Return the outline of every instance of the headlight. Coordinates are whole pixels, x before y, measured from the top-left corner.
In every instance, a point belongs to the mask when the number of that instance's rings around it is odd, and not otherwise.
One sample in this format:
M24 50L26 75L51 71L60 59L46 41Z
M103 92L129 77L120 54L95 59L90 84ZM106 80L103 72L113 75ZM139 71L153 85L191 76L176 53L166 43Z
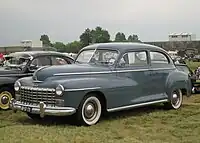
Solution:
M64 91L64 87L60 84L56 87L56 93L58 96L62 96Z
M19 90L21 86L20 82L18 81L16 81L14 85L14 87L15 91L19 91Z

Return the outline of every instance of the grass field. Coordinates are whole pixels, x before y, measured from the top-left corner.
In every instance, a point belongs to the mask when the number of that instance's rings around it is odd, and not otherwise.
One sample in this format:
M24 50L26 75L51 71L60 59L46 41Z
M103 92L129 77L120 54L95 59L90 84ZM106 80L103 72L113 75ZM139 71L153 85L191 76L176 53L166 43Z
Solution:
M181 109L177 110L164 110L162 105L151 106L122 112L109 114L108 117L104 117L97 125L89 127L78 127L70 124L70 121L61 119L62 118L52 121L34 122L26 116L26 114L19 112L16 114L12 113L12 111L0 111L0 142L3 143L69 143L89 143L93 142L98 143L113 143L111 142L120 143L126 142L128 143L139 142L144 143L149 142L156 143L167 142L171 143L175 142L190 143L200 142L200 95L196 95L188 98L186 96L184 99L184 103Z
M69 143L124 143L132 143L136 142L140 143L166 143L164 142L173 143L200 143L200 95L194 95L188 98L185 96L183 106L178 110L164 110L162 105L160 106L156 105L127 111L109 114L108 116L103 118L97 125L89 127L79 127L72 125L69 119L59 118L53 121L47 121L35 122L28 118L28 117L25 113L19 112L16 114L11 111L0 111L0 143ZM188 63L189 66L194 70L198 65L195 63Z

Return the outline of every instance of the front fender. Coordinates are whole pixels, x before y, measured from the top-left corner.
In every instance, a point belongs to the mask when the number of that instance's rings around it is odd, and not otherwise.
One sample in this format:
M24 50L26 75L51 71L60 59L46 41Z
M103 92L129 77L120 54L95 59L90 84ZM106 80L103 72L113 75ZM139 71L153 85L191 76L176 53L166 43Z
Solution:
M171 96L170 95L172 94L173 90L178 89L185 89L188 97L189 96L191 95L191 82L189 76L185 73L181 71L175 71L171 73L170 73L168 77L167 78L165 88L166 86L166 93L168 96L170 100Z
M125 91L124 90L120 90L124 87L128 87L126 88L133 86L133 81L127 78L128 79L123 79L123 81L122 83L122 79L118 78L115 76L108 76L104 75L106 76L95 76L91 77L91 76L86 77L66 78L60 78L55 80L51 80L54 82L52 84L56 85L60 84L64 86L65 90L63 98L64 98L65 105L68 106L72 107L77 108L84 97L84 96L90 92L99 92L105 95L106 100L108 100L109 96L112 95L122 94L121 92Z
M13 84L14 86L15 81L19 78L15 77L0 77L0 86L9 84Z

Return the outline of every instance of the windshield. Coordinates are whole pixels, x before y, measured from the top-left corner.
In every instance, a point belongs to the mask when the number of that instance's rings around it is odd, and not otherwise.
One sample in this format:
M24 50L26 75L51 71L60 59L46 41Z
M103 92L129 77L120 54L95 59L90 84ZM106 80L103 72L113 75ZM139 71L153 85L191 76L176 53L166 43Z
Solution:
M118 55L119 55L118 51L114 50L102 49L96 49L98 50L93 49L91 50L85 50L81 52L78 56L76 60L76 62L81 63L89 63L103 65L113 65L117 59Z
M16 57L18 56L14 57L6 57L6 59L4 63L4 66L9 67L19 67L23 68L25 65L26 67L26 65L29 60L27 58L21 57Z

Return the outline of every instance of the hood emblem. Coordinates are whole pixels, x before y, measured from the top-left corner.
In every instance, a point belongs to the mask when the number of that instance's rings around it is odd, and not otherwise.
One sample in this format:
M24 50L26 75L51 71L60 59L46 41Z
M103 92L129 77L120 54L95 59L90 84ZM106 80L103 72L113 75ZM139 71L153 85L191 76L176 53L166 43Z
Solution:
M36 83L33 84L34 87L38 87L38 84Z

